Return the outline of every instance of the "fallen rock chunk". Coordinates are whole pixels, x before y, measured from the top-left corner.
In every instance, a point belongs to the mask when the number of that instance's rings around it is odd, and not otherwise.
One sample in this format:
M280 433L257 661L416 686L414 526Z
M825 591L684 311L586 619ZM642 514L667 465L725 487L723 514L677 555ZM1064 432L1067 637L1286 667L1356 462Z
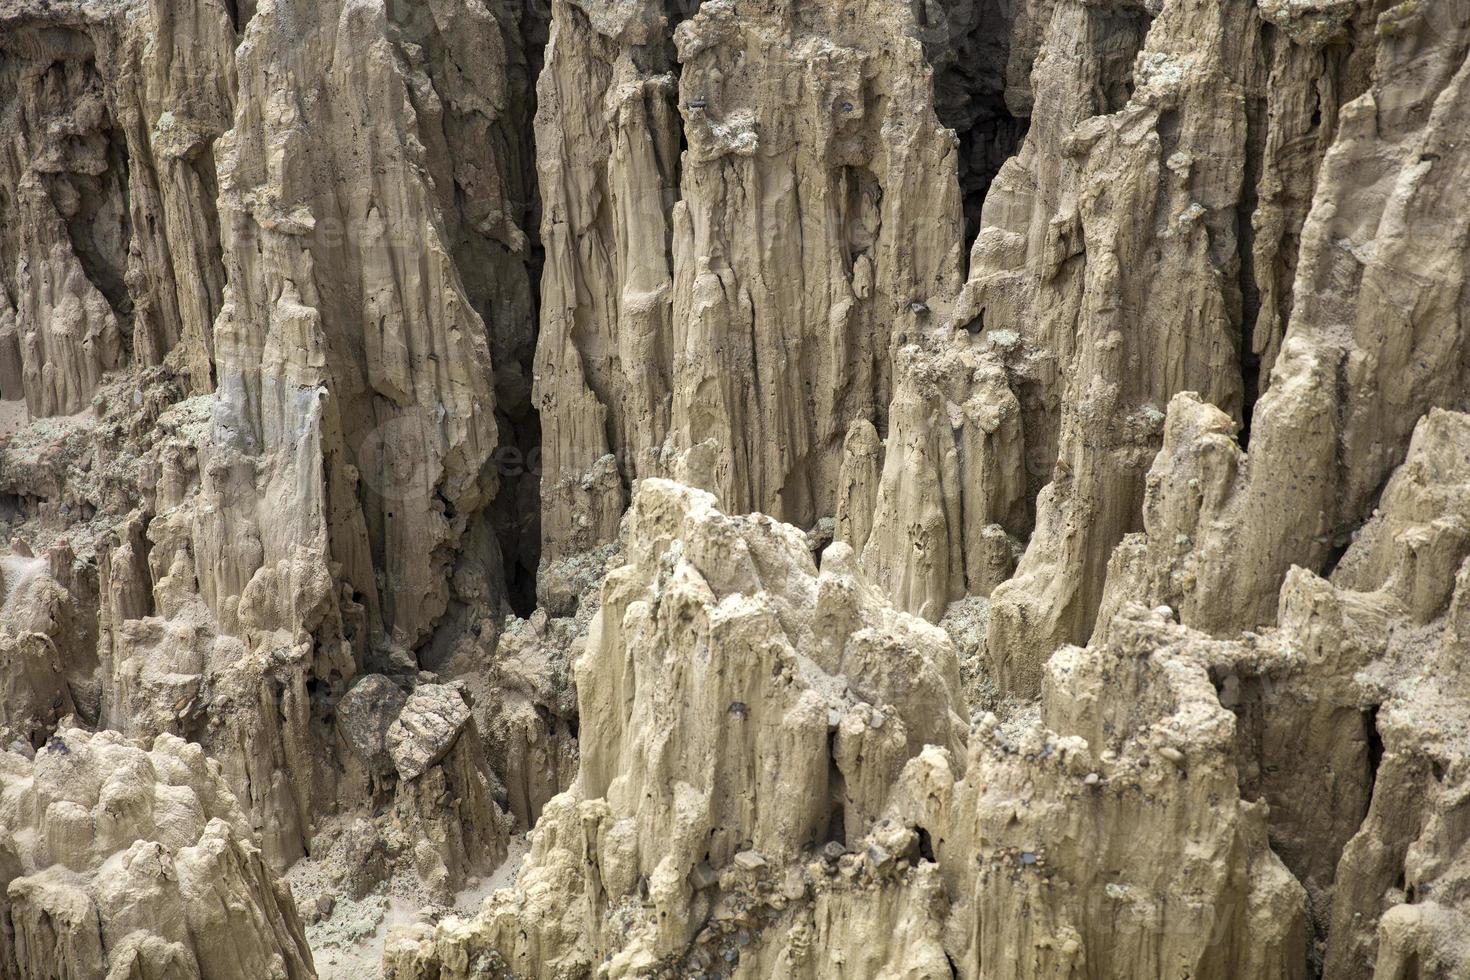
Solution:
M748 871L754 871L766 867L767 863L763 855L756 851L747 850L735 854L734 862L738 868Z
M695 889L701 891L718 884L719 876L707 862L701 862L696 866L691 874L691 880Z
M420 777L448 753L471 715L470 708L459 689L451 685L420 685L408 698L399 716L387 730L388 749L398 773L406 781Z
M395 757L389 752L388 732L402 712L408 700L408 695L388 678L380 673L362 677L344 696L337 710L337 726L352 750L374 775L390 775L395 769Z

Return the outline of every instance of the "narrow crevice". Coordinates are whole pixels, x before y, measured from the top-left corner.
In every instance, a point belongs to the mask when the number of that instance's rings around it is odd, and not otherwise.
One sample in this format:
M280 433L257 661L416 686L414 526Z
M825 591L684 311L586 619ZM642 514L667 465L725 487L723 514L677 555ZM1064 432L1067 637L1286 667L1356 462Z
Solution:
M919 30L924 42L926 58L933 67L935 111L941 123L955 132L959 142L958 171L965 221L965 242L973 242L979 234L982 207L992 182L1005 162L1019 151L1029 126L1029 118L1013 115L1007 100L1007 75L1015 8L1012 4L991 2L974 4L947 4L942 8L944 17L931 17L928 4L919 4Z
M68 156L82 162L70 169L45 173L42 178L48 196L64 223L73 252L86 277L107 302L117 320L126 344L130 342L133 301L126 282L128 250L133 235L128 205L129 159L125 137L113 124L110 114L104 111L96 129L61 137ZM91 57L79 65L56 60L49 68L50 90L74 100L99 96L104 85ZM65 105L58 103L46 108L64 112Z
M937 863L937 858L934 849L932 836L926 828L917 826L918 844L920 858L931 863Z
M258 0L227 0L231 6L230 13L238 37L242 37L248 28L256 13Z
M493 368L498 445L487 465L483 481L497 489L479 517L492 527L505 603L517 616L529 616L536 607L536 579L540 546L539 524L541 424L532 394L534 357L540 316L540 294L544 251L540 238L541 203L537 184L534 122L537 105L536 86L549 33L549 8L539 3L502 3L492 8L511 61L506 66L507 110L497 115L486 114L480 82L465 72L465 39L452 36L429 8L396 0L387 6L392 35L399 44L406 69L423 77L438 99L419 108L422 118L438 120L429 151L453 259L468 298L485 325ZM480 158L467 168L461 159L471 150ZM486 186L495 186L500 195L487 193Z
M224 290L228 277L224 255L217 202L219 197L217 169L214 151L216 139L210 140L189 163L202 189L202 214L205 220L208 233L206 257L212 276L205 279L218 284L218 289L210 289L208 317L210 327L204 330L202 337L208 361L207 385L210 391L215 388L216 372L212 326L223 306Z
M679 24L695 15L699 10L702 0L668 0L668 8L671 30Z
M1247 99L1246 165L1240 200L1236 213L1236 239L1239 261L1238 282L1240 305L1239 329L1242 390L1240 447L1248 450L1254 411L1260 387L1261 358L1255 349L1254 336L1261 309L1261 295L1256 276L1254 216L1259 205L1258 189L1262 175L1269 107L1263 98Z
M1331 543L1322 564L1320 573L1321 577L1330 579L1339 564L1346 553L1351 544L1351 534L1334 539Z
M87 277L109 303L127 337L133 313L133 303L126 284L127 244L132 238L130 217L126 204L128 197L128 160L125 144L120 133L110 129L107 134L108 171L96 178L71 175L71 191L79 197L79 207L65 219L75 253Z
M829 790L829 813L824 842L835 842L846 847L847 841L845 817L846 805L846 781L836 759L836 744L837 732L829 733L828 744L829 772L828 782Z
M1262 360L1254 341L1263 301L1256 262L1255 218L1260 204L1260 189L1264 172L1270 128L1270 106L1262 87L1257 91L1248 91L1245 100L1245 121L1244 170L1236 214L1235 230L1237 266L1239 359L1242 389L1240 416L1239 444L1243 450L1248 450L1255 406L1259 397ZM1268 25L1262 30L1261 41L1267 63L1271 61L1270 52L1275 42L1275 33Z
M526 390L517 393L517 410L501 426L513 434L516 471L503 473L500 493L491 504L502 549L506 597L511 610L521 618L529 617L537 608L537 576L540 560L540 523L542 430L539 412L531 392L535 351L540 334L541 296L545 251L541 236L542 205L539 187L534 123L538 104L537 84L544 67L545 50L550 34L550 4L524 2L515 25L525 64L511 68L519 74L511 83L520 96L512 130L519 138L520 158L516 162L513 222L525 234L527 245L523 257L527 286L529 315L527 341L517 354L517 370Z
M1366 771L1367 791L1365 795L1365 808L1362 816L1365 820L1372 802L1378 775L1384 753L1384 745L1378 730L1379 705L1373 705L1363 711L1364 736L1366 747Z

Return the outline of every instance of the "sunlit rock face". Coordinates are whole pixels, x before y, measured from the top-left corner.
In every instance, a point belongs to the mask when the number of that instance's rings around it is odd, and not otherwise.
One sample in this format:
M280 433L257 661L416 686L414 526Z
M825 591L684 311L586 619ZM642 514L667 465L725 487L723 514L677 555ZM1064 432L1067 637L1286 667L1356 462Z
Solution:
M266 977L302 980L316 976L294 903L251 840L250 827L219 768L198 746L164 734L147 750L110 731L94 735L63 728L29 759L13 752L0 755L0 912L6 927L0 970L7 977Z

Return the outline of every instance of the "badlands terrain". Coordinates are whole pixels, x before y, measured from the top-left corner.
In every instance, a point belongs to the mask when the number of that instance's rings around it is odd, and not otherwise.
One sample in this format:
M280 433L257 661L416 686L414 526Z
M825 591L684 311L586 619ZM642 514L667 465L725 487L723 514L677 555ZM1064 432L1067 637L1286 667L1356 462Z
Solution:
M1470 0L0 0L0 980L950 980L1429 980L1470 974Z

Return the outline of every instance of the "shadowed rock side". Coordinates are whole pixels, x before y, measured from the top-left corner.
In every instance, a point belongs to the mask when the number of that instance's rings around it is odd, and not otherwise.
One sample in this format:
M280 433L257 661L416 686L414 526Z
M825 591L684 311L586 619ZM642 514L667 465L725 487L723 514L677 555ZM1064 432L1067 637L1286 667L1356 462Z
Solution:
M843 438L853 420L885 418L891 387L890 344L921 329L931 298L952 294L959 284L963 248L955 138L933 116L930 73L906 6L884 2L857 5L709 2L676 27L659 2L620 4L615 14L568 0L558 0L542 87L538 136L547 256L537 386L544 438L543 555L549 560L612 540L630 479L669 475L712 490L733 511L759 510L808 526L835 512Z
M0 882L0 977L308 977L308 944L353 945L426 911L387 945L387 971L401 980L466 977L1417 978L1467 976L1465 638L1470 627L1470 344L1466 316L1470 7L1455 0L323 0L0 0ZM534 827L528 863L475 914L449 920Z
M24 398L32 415L71 414L87 407L104 373L130 364L154 365L166 357L195 394L212 389L212 323L220 308L225 275L220 256L214 145L233 117L234 30L224 4L211 0L195 4L133 3L150 23L123 30L125 15L104 5L64 2L37 4L10 1L0 6L0 110L4 135L0 158L0 217L0 357L4 399Z

